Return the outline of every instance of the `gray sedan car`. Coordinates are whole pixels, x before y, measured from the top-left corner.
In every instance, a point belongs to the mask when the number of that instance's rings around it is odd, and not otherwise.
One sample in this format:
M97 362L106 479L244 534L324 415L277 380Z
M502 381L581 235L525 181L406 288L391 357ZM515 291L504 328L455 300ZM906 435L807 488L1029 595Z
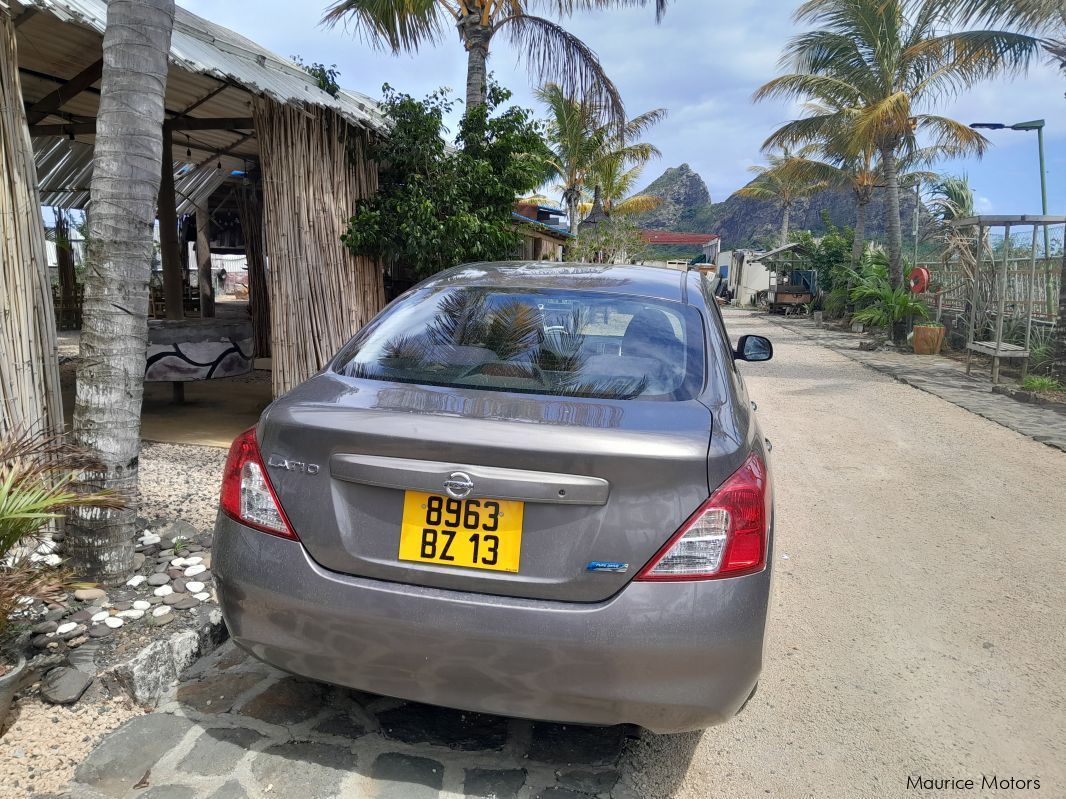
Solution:
M588 724L634 723L659 733L703 728L733 717L755 691L761 667L771 576L773 505L767 451L735 361L770 359L770 341L745 335L732 348L708 280L702 273L650 267L506 263L464 265L432 277L396 300L351 340L323 371L270 405L257 426L235 440L224 472L214 566L222 609L234 641L260 659L295 674L393 697L488 713Z

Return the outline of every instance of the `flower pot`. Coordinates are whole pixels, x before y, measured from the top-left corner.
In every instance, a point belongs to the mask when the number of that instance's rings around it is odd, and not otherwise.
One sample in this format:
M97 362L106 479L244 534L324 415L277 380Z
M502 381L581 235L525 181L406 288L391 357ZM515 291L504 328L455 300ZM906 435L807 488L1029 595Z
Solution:
M934 355L939 354L947 329L939 325L915 325L913 331L913 349L915 354L924 355Z
M27 666L25 658L20 657L19 662L2 676L0 676L0 730L6 723L8 713L16 692L21 686L21 681Z

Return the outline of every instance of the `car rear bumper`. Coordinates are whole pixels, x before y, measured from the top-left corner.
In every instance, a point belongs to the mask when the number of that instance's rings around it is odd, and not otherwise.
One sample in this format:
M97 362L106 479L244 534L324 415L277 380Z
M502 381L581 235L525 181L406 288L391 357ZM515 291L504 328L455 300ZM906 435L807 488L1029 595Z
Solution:
M700 729L735 716L753 690L760 674L771 572L723 580L685 583L633 583L604 603L584 604L505 598L370 580L331 572L316 564L299 543L256 532L221 514L216 525L213 567L224 617L235 642L259 658L282 669L314 679L399 698L474 711L562 722L604 725L632 723L660 733Z

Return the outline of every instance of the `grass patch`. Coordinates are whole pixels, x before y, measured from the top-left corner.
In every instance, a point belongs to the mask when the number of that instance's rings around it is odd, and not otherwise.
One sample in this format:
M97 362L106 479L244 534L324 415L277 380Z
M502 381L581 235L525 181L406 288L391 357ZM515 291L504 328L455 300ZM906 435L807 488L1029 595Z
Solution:
M1057 380L1053 378L1045 376L1027 376L1024 380L1022 386L1024 390L1035 392L1054 391L1060 391L1064 390L1064 386Z

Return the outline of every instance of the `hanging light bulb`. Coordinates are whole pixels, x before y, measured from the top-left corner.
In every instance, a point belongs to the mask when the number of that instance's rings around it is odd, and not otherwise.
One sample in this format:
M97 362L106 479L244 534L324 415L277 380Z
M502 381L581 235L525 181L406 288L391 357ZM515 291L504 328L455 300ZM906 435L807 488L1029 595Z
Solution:
M222 166L220 158L219 159L217 163L217 169L221 170L222 168Z
M191 155L192 157L190 142L188 136L187 137L187 142L186 157L191 160Z

